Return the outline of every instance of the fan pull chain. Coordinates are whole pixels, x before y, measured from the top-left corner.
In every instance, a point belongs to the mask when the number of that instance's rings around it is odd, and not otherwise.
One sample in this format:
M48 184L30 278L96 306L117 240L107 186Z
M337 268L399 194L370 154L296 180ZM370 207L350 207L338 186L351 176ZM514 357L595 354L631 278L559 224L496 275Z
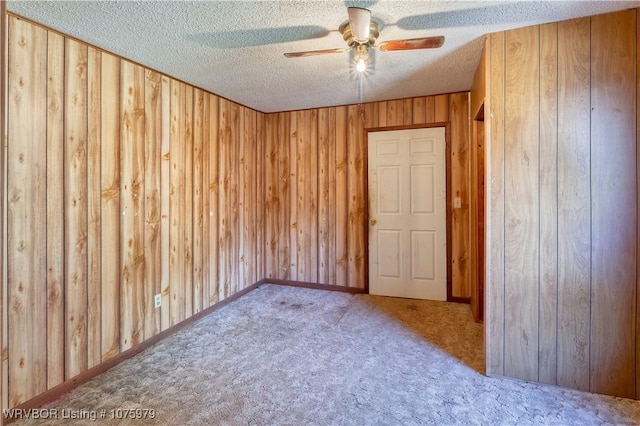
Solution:
M363 104L364 96L364 72L361 72L359 76L359 108L362 122L365 123L365 112Z

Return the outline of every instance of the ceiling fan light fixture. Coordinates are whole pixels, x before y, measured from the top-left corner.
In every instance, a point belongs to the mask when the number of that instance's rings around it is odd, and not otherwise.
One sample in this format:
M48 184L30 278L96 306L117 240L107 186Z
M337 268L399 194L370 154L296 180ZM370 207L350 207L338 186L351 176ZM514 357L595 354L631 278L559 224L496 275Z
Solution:
M369 56L367 47L364 45L357 45L356 52L354 58L356 65L356 70L361 73L366 70L369 63Z

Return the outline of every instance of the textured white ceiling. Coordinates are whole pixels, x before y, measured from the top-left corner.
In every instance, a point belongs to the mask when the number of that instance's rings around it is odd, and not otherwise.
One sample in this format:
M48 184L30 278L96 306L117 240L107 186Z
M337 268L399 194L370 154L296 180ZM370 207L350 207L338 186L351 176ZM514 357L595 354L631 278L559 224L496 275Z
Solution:
M293 110L461 91L469 89L482 47L482 34L545 22L551 22L640 6L640 1L432 1L398 0L344 1L339 0L309 1L294 0L262 1L20 1L8 0L7 10L237 102L264 112ZM336 29L347 20L347 5L370 8L373 18L382 29L378 42L395 39L445 35L445 43L441 49L394 52L373 51L370 68L362 78L354 69L351 52L302 58L284 58L284 52L334 48L347 46Z

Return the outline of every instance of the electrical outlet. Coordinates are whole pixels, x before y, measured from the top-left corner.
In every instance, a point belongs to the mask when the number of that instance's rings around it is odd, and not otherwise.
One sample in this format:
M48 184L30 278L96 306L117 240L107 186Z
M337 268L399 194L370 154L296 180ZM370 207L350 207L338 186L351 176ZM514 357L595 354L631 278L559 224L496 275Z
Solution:
M156 294L154 297L154 307L157 308L161 307L161 301L162 303L161 294Z

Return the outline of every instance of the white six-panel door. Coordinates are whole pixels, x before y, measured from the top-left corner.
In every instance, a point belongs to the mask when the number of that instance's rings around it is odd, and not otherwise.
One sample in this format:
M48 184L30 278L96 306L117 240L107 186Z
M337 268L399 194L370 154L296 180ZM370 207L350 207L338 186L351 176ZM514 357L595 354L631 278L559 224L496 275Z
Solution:
M371 294L421 299L446 300L446 188L445 165L445 128L434 128L373 132L368 133L368 173L369 195L369 290Z

